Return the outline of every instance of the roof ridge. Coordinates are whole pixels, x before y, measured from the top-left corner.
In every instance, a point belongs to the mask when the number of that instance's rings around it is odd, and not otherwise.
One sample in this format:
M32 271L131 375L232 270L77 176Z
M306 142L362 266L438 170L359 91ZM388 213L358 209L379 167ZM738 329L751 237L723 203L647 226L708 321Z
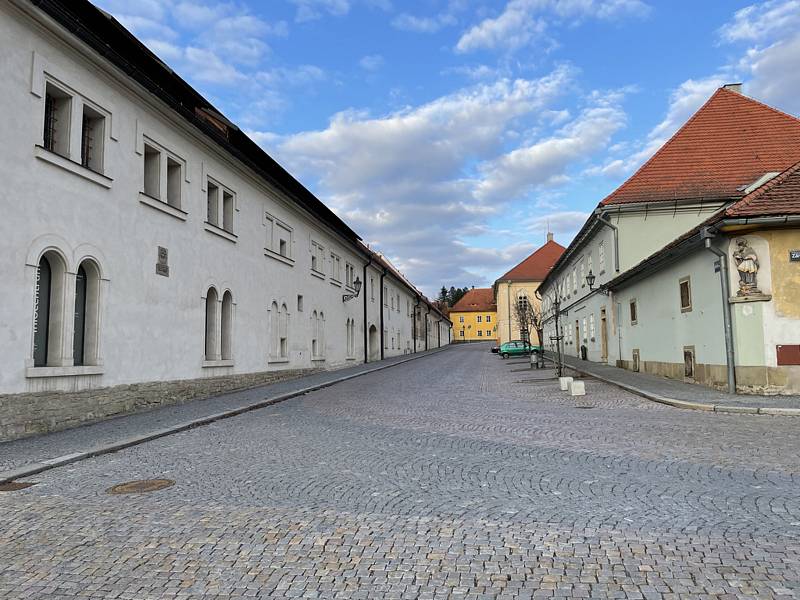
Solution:
M731 93L735 93L720 87L704 102L680 128L676 130L670 138L660 146L658 150L654 153L632 174L618 187L601 200L597 207L605 205L606 201L633 181L639 173L665 151L665 150L681 132L685 130L708 106L723 90L727 91Z

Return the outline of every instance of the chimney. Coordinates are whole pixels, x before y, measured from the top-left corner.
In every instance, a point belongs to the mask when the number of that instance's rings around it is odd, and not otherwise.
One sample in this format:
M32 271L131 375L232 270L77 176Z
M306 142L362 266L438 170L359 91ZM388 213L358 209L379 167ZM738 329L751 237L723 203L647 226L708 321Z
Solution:
M742 94L742 83L740 82L738 83L731 83L723 85L723 88L739 94Z
M553 241L553 233L548 231L547 234L547 240L548 242Z

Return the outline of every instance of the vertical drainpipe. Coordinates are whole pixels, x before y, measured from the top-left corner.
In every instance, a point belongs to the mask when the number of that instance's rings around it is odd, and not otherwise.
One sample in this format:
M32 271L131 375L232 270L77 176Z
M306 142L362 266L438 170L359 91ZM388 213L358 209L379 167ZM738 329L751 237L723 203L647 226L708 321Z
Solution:
M731 394L736 394L736 385L735 362L731 312L728 268L728 255L712 245L710 239L716 235L707 227L701 230L701 239L704 240L705 248L719 258L720 270L721 289L723 308L724 340L725 338L727 370L728 390Z
M420 295L415 295L416 300L412 317L413 344L413 352L416 353L417 351L417 339L416 318L420 301Z
M619 273L620 269L619 262L619 246L618 227L604 218L599 208L594 213L598 221L612 229L614 240L614 258L615 272Z
M384 267L382 267L382 272L380 278L380 323L380 354L381 360L384 360L384 349L385 345L384 338L384 289L383 282L388 270Z
M367 269L372 263L372 256L371 253L369 259L363 268L363 282L362 286L365 292L363 299L363 312L364 334L364 363L368 363L368 354L369 350L368 345L368 305L367 294L368 296L367 287Z
M437 322L437 348L441 347L441 317Z

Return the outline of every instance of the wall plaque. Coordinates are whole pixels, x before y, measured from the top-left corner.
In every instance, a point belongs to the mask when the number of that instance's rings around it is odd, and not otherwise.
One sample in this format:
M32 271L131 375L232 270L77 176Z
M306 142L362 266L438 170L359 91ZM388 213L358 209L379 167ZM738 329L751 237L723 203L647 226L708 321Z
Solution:
M168 249L164 247L158 246L158 257L156 265L156 274L162 276L169 277L168 254Z
M791 262L800 262L800 249L795 249L797 250L789 250L789 258Z

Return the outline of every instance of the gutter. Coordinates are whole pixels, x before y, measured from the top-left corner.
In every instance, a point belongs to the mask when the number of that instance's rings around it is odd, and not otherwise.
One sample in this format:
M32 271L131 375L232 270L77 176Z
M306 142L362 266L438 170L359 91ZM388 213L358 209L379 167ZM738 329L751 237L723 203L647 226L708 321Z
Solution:
M719 227L743 225L771 225L794 224L800 224L800 215L784 215L782 216L748 217L730 218L725 218L716 226Z
M700 236L704 243L706 249L718 257L720 266L720 278L723 310L724 335L726 350L728 392L735 395L736 391L735 357L734 354L731 309L729 299L730 295L729 286L728 263L728 255L712 245L711 241L716 235L711 228L705 227L700 231Z

